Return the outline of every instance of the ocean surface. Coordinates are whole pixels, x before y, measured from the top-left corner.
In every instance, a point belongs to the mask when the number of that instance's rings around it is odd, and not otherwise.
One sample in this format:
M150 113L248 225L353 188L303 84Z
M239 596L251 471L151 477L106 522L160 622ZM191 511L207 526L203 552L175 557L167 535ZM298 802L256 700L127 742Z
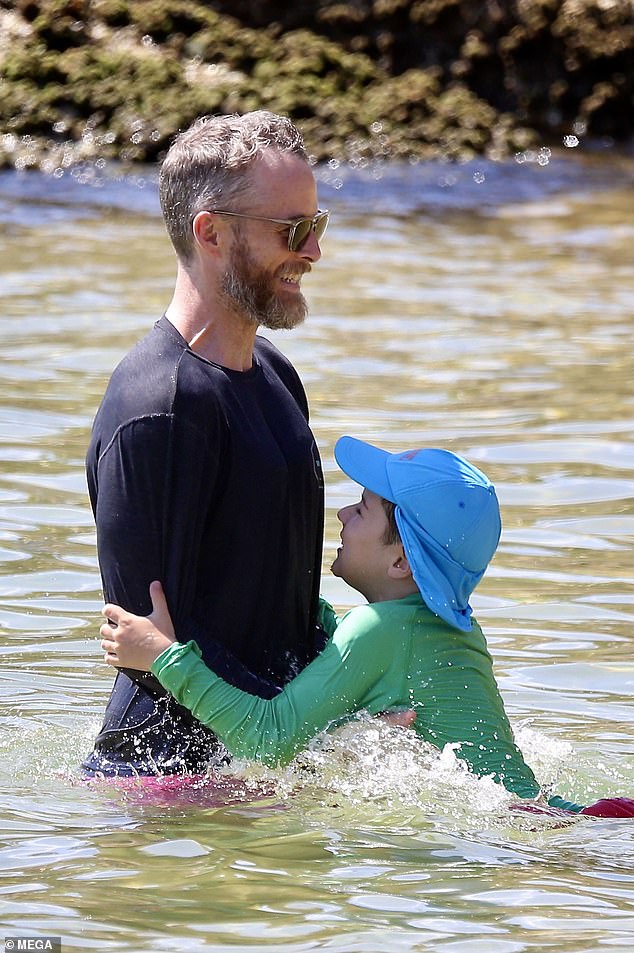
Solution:
M452 751L426 750L403 732L362 717L278 772L236 763L223 777L181 794L110 784L87 787L78 781L77 766L97 730L112 680L99 650L100 581L82 463L93 417L114 364L162 313L171 295L175 266L159 213L154 169L131 174L103 163L50 175L0 172L0 655L0 936L62 937L62 950L100 951L397 953L422 950L446 953L617 953L634 950L634 821L581 818L567 822L511 811L512 799L489 779L476 779L461 768ZM500 549L473 602L488 638L500 686L521 747L545 787L582 802L616 794L634 796L634 159L577 150L527 153L508 163L331 165L317 168L321 205L333 211L321 261L303 281L311 317L296 331L269 334L300 370L328 480L323 592L343 610L361 598L327 573L338 542L337 510L358 492L332 462L335 438L346 432L395 450L440 445L464 454L487 472L497 486L505 524Z

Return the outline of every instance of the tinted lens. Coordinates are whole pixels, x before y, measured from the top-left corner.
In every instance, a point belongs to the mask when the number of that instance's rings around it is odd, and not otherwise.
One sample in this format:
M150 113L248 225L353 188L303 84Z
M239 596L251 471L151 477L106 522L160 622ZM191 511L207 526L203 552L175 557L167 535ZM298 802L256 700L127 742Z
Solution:
M297 251L309 236L313 223L313 219L301 219L294 224L291 229L289 235L289 249L292 251Z
M326 230L329 219L329 213L325 211L316 216L314 223L315 236L318 242L321 240Z
M307 219L302 219L296 222L292 227L289 234L289 250L294 251L299 250L308 237L311 230L314 230L317 241L319 241L325 232L328 222L329 216L329 212L321 212L313 218Z

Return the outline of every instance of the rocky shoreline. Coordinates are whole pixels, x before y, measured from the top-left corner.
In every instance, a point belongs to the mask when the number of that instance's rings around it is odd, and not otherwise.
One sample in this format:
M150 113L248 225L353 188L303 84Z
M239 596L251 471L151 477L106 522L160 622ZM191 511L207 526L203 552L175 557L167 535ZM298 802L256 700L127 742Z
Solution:
M309 152L319 160L334 158L355 163L377 158L466 160L481 155L497 160L542 145L575 145L584 138L631 145L634 132L634 0L313 0L259 0L221 0L211 3L181 0L0 0L0 166L55 171L84 161L119 160L132 164L160 160L174 133L201 114L266 108L290 115L303 128Z

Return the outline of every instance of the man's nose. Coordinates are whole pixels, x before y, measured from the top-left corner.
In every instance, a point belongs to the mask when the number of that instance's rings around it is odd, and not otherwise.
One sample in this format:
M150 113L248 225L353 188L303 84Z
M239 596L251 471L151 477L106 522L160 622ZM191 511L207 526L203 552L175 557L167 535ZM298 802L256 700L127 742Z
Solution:
M306 259L312 263L316 263L320 259L322 254L319 242L316 237L314 229L311 229L307 237L298 252L302 258Z

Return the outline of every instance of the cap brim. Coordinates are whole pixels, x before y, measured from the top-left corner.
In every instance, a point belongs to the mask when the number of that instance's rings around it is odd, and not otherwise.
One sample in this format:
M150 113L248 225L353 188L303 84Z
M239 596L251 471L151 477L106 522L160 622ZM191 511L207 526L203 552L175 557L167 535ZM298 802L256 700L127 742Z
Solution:
M384 450L372 446L356 438L348 436L342 436L337 442L334 449L334 455L337 463L343 472L356 482L376 494L395 503L394 496L387 473L387 462L391 454Z

